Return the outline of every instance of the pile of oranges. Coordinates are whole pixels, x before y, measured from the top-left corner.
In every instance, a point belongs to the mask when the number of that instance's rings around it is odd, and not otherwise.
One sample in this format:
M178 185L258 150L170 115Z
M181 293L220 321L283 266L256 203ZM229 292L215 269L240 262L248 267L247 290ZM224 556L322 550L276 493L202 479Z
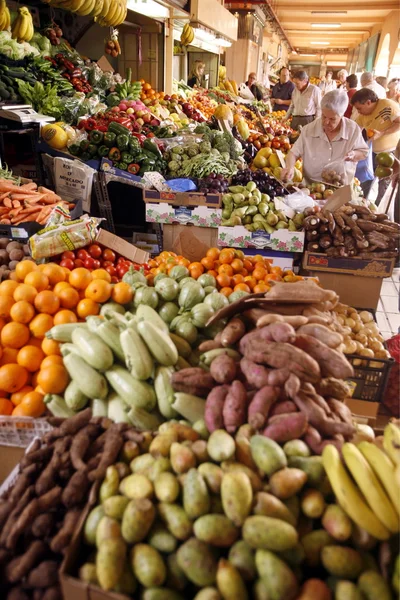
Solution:
M0 284L0 415L40 417L45 411L44 394L62 394L69 382L69 376L64 366L58 342L46 338L45 334L55 325L84 321L88 315L99 315L101 304L110 300L124 305L132 300L133 293L131 287L123 281L112 286L110 274L104 268L91 272L85 268L76 268L71 271L54 263L39 265L27 260L19 262L11 279L4 281Z
M212 275L216 278L218 290L227 297L235 291L243 291L249 293L261 293L269 291L271 281L280 281L293 282L303 279L290 271L283 271L279 266L272 266L270 261L261 255L247 256L240 250L231 248L220 249L213 247L208 250L205 256L198 262L191 262L187 259L172 252L163 251L158 257L149 261L150 272L147 278L150 284L157 273L168 273L176 265L183 265L189 270L190 276L196 279L205 272Z
M153 99L163 99L165 93L161 92L157 92L152 88L151 84L146 82L144 79L140 79L140 81L142 85L142 91L140 96L140 100Z

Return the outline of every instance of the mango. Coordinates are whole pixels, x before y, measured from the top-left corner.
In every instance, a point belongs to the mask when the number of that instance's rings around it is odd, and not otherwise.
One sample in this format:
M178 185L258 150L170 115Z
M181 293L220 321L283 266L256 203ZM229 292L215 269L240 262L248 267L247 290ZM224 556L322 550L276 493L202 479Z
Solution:
M174 474L167 472L163 472L158 475L154 481L154 488L155 494L157 499L161 502L173 503L179 495L180 491L180 486L177 478Z
M239 572L228 560L220 559L217 572L216 578L218 590L224 600L248 600L248 596L245 584Z
M261 549L256 550L256 565L258 573L261 578L268 593L268 600L293 600L297 597L298 591L298 582L293 572L286 563L273 553L267 550Z
M256 492L253 508L253 513L256 515L260 515L280 519L294 526L296 525L296 520L294 516L281 500L266 492Z
M225 473L222 480L221 489L221 496L223 508L226 515L236 526L240 527L244 522L251 511L253 496L250 480L246 474L241 472L233 472L231 473Z
M102 503L108 498L118 493L119 483L120 483L119 474L117 469L114 465L107 467L106 475L100 487L99 494L100 503Z
M196 458L194 454L191 449L184 445L179 443L172 443L170 453L170 458L173 471L178 474L186 473L188 471L192 468L196 467Z
M207 449L208 453L212 460L216 462L220 462L232 459L235 453L235 442L232 436L224 430L214 430L211 434L207 442Z
M267 588L262 579L258 579L254 584L253 589L253 594L254 600L270 600L270 596Z
M304 583L302 587L299 595L296 600L331 600L332 598L331 592L329 588L323 580L317 579L309 579Z
M392 596L389 586L381 574L374 571L365 571L360 577L358 581L358 587L367 600L391 600Z
M311 456L307 458L300 456L292 456L288 458L288 463L290 467L300 469L306 473L308 477L307 482L309 486L316 487L322 482L325 477L325 471L322 462L322 456Z
M186 576L191 582L200 587L210 586L214 584L216 580L217 566L216 554L209 545L195 538L191 538L180 546L177 552L177 558L178 564Z
M231 548L228 555L229 562L237 569L245 581L253 581L256 577L255 554L249 544L243 540L238 540Z
M260 435L254 435L251 439L250 443L252 456L258 468L264 473L269 476L278 471L287 465L287 461L286 456L281 447L277 443L270 439Z
M96 545L98 548L103 541L107 539L116 539L121 537L121 527L118 521L107 516L103 516L101 520L99 521L96 532Z
M122 575L124 568L127 549L126 545L122 538L110 538L102 541L98 549L96 556L96 569L97 579L101 588L107 591L112 590L118 583Z
M155 462L155 458L149 453L145 453L140 455L136 457L131 461L130 466L132 473L145 473L148 468Z
M363 568L363 563L362 558L359 552L349 547L330 545L323 548L321 552L321 560L324 567L330 574L341 579L348 579L353 580L358 578Z
M205 481L210 492L219 495L223 476L223 470L217 465L210 462L206 462L199 465L198 471L203 477Z
M293 519L294 517L296 523L298 522L300 515L300 501L298 497L299 496L293 496L283 501L284 504L293 516Z
M256 465L253 470L249 467L239 462L225 461L221 463L221 467L225 473L226 472L232 473L233 472L240 472L245 473L248 477L250 481L253 492L256 492L262 489L263 483L261 479L256 472L257 468Z
M208 461L209 457L207 449L207 442L203 439L204 440L199 440L193 443L191 448L193 453L194 453L198 464L200 464Z
M129 503L129 499L124 496L114 495L109 497L103 501L103 507L105 515L110 517L114 519L121 520L126 507Z
M92 509L89 514L85 522L84 527L84 539L87 544L94 546L96 543L96 533L98 525L101 520L105 515L103 506L99 505Z
M166 585L174 590L181 591L187 586L188 580L181 568L179 567L176 552L170 554L166 557L167 569L167 576Z
M255 515L247 518L244 523L242 530L243 539L253 548L258 549L265 549L275 551L284 551L294 547L298 541L298 536L297 532L293 526L286 522L281 520L259 515Z
M294 547L288 550L279 553L279 556L292 567L296 567L302 564L305 558L305 552L302 545L299 541Z
M398 595L400 595L400 553L396 558L395 560L392 578L392 584L393 588Z
M323 514L325 509L325 502L324 497L321 492L315 489L308 489L302 494L301 501L301 509L304 515L312 519L320 518Z
M140 450L139 446L136 442L132 441L127 441L124 445L121 452L120 457L125 463L130 463L140 454Z
M133 571L137 579L143 586L148 588L160 586L165 582L167 572L165 564L161 555L156 549L149 545L138 543L133 548L131 554L131 559Z
M324 530L314 530L301 538L301 542L303 546L306 556L305 561L308 566L313 567L318 567L321 563L321 553L323 548L334 542L333 538Z
M161 518L172 535L182 541L186 540L192 535L192 523L183 509L180 505L176 504L160 503L158 506L158 511Z
M164 457L160 457L155 460L155 462L146 470L145 474L150 481L154 484L154 482L158 476L162 473L167 472L172 472L172 467L171 462L168 458Z
M210 513L213 514L225 514L223 509L222 500L220 496L215 496L213 494L210 498Z
M120 493L127 497L131 499L139 499L152 498L154 492L154 488L152 482L145 475L138 473L130 475L122 480L119 487Z
M253 473L256 469L256 465L253 459L251 452L250 440L243 436L236 435L236 459L238 463L251 469Z
M206 587L199 591L196 595L193 600L222 600L222 598L220 594L216 588L212 587Z
M345 580L341 580L337 582L335 592L335 600L365 600L364 597L358 588L356 584L350 581Z
M210 508L210 496L204 479L200 473L195 469L191 469L186 475L183 487L183 507L189 518L193 520L208 513Z
M231 547L233 543L237 540L239 533L238 529L233 524L225 515L217 514L207 514L198 518L193 524L193 528L196 538L213 546L222 547Z
M288 458L292 456L308 457L312 454L310 450L306 443L302 440L292 440L285 443L283 447L284 452Z
M176 432L170 431L170 432L162 434L157 435L152 441L150 445L149 450L150 454L155 458L162 456L165 457L169 457L170 449L173 443L178 441L178 436Z
M131 500L125 509L122 519L121 532L123 537L128 543L133 544L144 540L148 533L154 521L156 513L154 506L149 499L138 499L134 500Z
M307 475L302 470L295 468L290 468L286 467L273 474L270 478L269 483L272 494L283 500L295 495L300 491L307 481Z
M194 423L192 427L193 427L193 430L199 434L202 440L202 441L206 441L209 437L209 432L205 424L205 423L204 419L200 419Z
M96 566L94 563L87 562L80 567L79 572L79 579L85 583L98 585Z
M339 505L333 504L327 506L322 518L322 524L325 530L335 539L342 542L350 538L352 531L352 523L347 515Z
M272 167L274 169L280 167L280 162L278 156L274 153L272 153L269 157L269 161L270 167Z
M273 169L273 175L276 179L281 180L282 178L282 170L283 170L281 166L278 166Z
M157 587L149 588L144 590L140 596L141 600L184 600L184 597L176 591L168 589L164 587L161 588Z
M172 535L162 523L155 523L147 537L147 542L153 547L160 552L167 554L171 553L175 551L177 547L177 542L176 538Z
M132 595L135 591L137 587L137 582L130 566L126 560L125 562L122 574L117 584L114 589L117 593L129 595Z
M114 464L117 470L119 477L120 480L128 476L131 472L130 468L129 467L125 462L121 461L118 462Z
M356 524L352 522L352 526L351 537L352 544L358 548L365 550L370 550L374 548L377 544L377 539L372 536L364 529L360 527Z

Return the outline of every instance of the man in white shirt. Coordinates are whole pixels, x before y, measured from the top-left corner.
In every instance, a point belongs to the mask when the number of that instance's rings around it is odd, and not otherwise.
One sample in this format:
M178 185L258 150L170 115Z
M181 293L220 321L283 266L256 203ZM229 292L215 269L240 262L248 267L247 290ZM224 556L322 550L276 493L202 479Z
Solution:
M332 79L333 75L333 71L327 71L325 76L319 85L319 87L321 90L322 96L323 96L327 93L336 89L336 81Z
M292 116L291 128L297 129L310 123L316 118L320 117L321 113L321 90L316 86L310 83L308 75L305 71L296 71L293 75L293 82L295 86L291 99L291 103L287 112L285 120Z
M371 72L364 72L361 76L360 83L361 81L361 87L370 89L375 92L379 99L386 99L386 92L383 86L382 86L375 81Z

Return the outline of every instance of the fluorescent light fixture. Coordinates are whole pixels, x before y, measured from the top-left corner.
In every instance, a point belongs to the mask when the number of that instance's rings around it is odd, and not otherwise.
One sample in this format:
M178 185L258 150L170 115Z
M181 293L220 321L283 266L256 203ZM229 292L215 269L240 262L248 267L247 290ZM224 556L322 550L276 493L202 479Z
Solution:
M327 61L327 66L336 66L345 67L347 63L345 62L347 61Z
M311 11L311 14L318 14L329 15L334 14L332 15L343 14L347 14L347 11Z
M217 36L215 42L215 43L221 47L227 48L231 47L232 44L233 43L228 40L221 36L222 37Z
M340 28L342 24L338 23L312 23L311 26L313 28L325 28L329 29L334 28Z
M314 54L304 54L302 53L298 56L305 57L315 57L318 55Z
M209 42L215 41L216 36L213 32L200 28L195 28L194 31L195 31L195 35L198 39L202 41Z
M327 46L331 43L327 41L311 41L310 44L312 45L323 46Z
M128 0L127 5L128 9L148 17L155 18L165 19L169 18L170 12L168 8L158 3L153 0Z

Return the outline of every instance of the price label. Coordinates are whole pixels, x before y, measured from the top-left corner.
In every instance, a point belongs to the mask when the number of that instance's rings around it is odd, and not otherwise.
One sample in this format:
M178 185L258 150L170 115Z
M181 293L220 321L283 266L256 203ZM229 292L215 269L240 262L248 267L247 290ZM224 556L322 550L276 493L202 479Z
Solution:
M282 168L286 168L286 164L284 155L281 150L277 149L275 151L280 163Z

